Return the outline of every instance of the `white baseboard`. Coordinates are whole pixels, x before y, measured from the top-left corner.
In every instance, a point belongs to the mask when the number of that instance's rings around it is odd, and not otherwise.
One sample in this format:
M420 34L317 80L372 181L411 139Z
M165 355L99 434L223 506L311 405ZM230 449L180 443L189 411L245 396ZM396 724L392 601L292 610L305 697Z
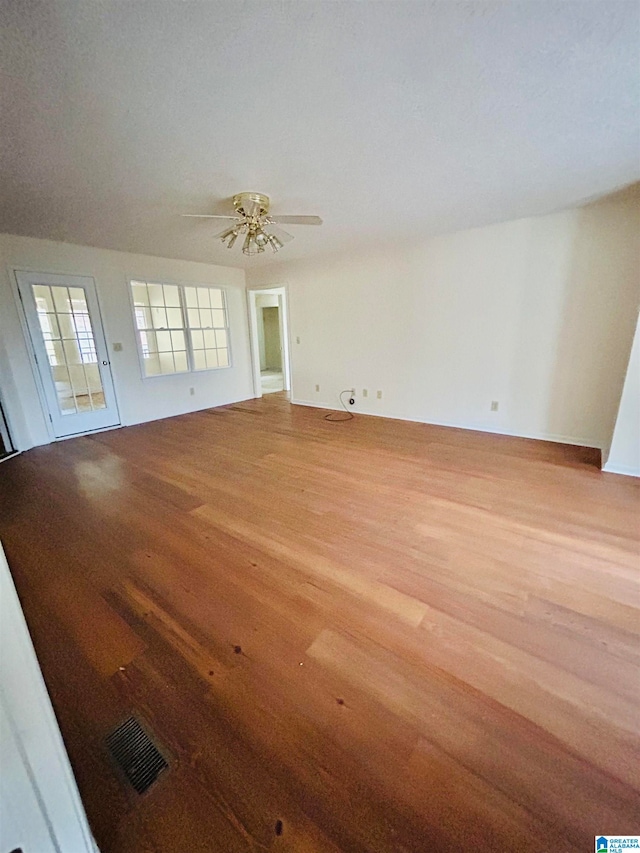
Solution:
M605 473L609 473L622 475L632 477L640 478L640 470L636 468L632 468L624 466L620 466L605 464L602 469Z
M436 421L424 421L419 419L378 413L357 411L351 406L348 411L358 415L390 419L435 426L481 432L489 434L499 435L564 444L595 449L602 449L592 439L548 433L532 434L503 430L490 429L481 425ZM338 411L343 411L339 406L330 406L324 403L312 402L296 399L290 399L292 404L314 408Z

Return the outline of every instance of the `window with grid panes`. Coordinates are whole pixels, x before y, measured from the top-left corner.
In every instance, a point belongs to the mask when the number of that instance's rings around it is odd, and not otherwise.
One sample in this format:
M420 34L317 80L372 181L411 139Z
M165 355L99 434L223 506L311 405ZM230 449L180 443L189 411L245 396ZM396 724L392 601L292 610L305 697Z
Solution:
M166 284L132 280L131 285L134 308L134 314L145 376L153 376L226 367L230 367L228 324L224 293L221 289L204 286Z
M202 370L229 366L228 334L223 292L219 289L185 286L184 290L186 305L188 326L193 354L193 370Z

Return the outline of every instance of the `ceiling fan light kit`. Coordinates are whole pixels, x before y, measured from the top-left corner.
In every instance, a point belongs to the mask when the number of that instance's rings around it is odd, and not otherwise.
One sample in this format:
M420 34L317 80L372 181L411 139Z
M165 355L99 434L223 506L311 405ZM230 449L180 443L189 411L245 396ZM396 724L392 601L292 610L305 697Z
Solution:
M283 246L284 242L294 238L290 235L274 226L281 222L294 225L321 225L323 220L316 216L273 216L269 214L270 198L262 193L250 192L242 192L233 196L233 204L236 211L236 216L225 216L205 214L182 214L187 217L235 220L234 224L227 228L218 236L228 249L232 249L240 235L244 235L242 250L245 255L256 255L264 252L269 245L276 254Z

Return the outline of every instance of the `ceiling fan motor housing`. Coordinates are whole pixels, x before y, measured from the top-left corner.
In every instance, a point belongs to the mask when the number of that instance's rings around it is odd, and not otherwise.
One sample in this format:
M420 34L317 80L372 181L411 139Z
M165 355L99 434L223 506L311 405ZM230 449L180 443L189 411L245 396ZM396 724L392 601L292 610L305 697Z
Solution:
M264 217L268 215L270 204L270 200L268 196L260 193L248 192L237 193L233 198L233 204L238 214L249 218L256 217Z

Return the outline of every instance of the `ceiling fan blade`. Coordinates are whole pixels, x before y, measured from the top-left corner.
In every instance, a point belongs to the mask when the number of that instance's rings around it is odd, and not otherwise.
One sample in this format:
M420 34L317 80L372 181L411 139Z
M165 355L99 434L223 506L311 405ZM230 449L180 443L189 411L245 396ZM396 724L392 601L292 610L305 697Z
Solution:
M282 244L289 242L294 239L294 236L283 230L282 228L276 227L270 224L265 227L266 232L274 234Z
M238 234L247 234L247 226L239 222L237 226L226 224L222 230L213 235L212 240L216 240L224 234L228 234L233 227L237 230Z
M224 219L231 220L235 220L239 218L237 216L227 215L219 215L197 214L183 214L180 216L187 218Z
M296 225L320 225L324 223L319 216L305 215L296 216L294 215L274 215L269 217L273 222L278 223Z

